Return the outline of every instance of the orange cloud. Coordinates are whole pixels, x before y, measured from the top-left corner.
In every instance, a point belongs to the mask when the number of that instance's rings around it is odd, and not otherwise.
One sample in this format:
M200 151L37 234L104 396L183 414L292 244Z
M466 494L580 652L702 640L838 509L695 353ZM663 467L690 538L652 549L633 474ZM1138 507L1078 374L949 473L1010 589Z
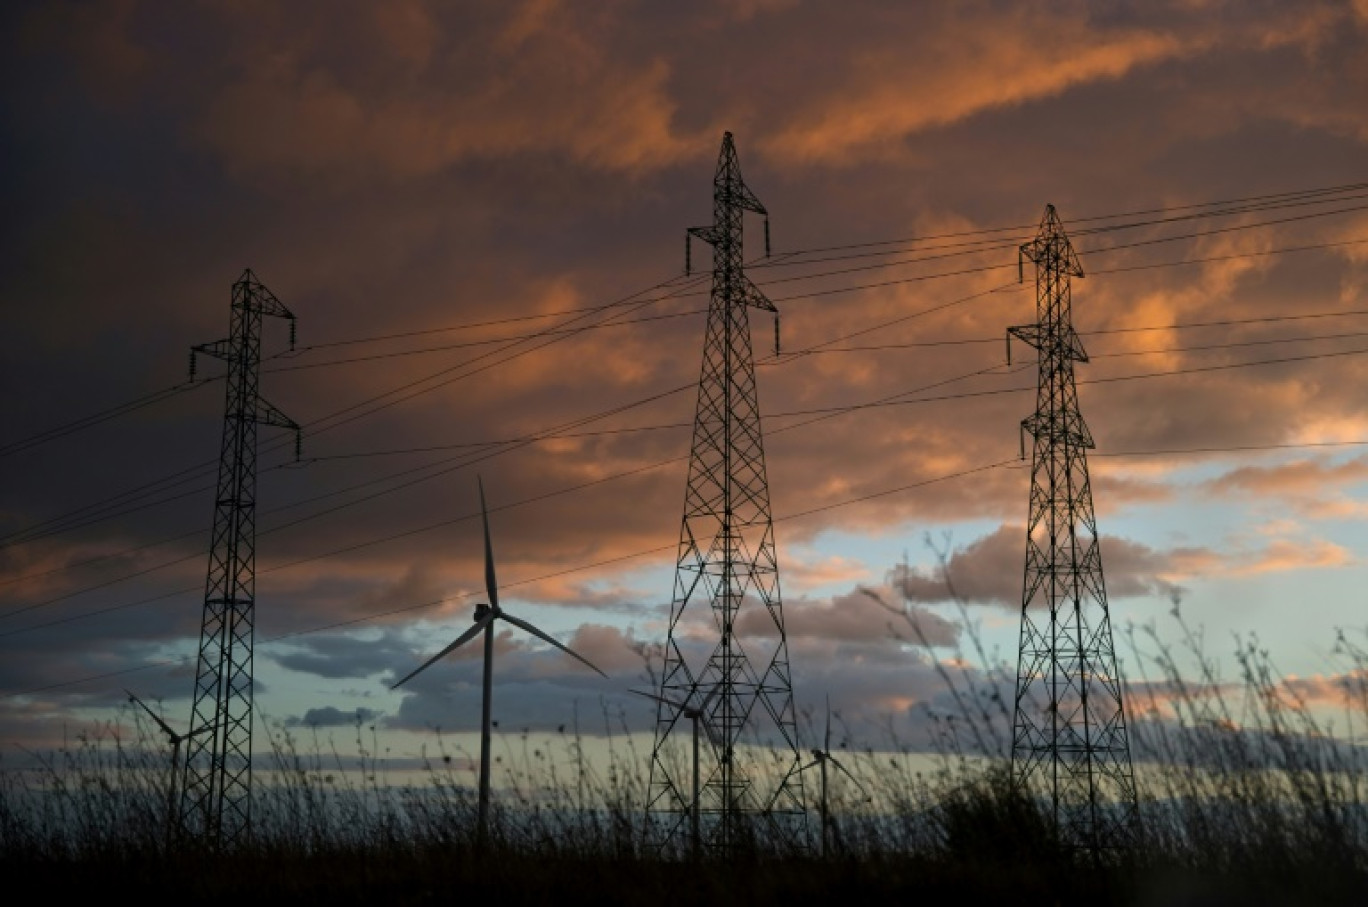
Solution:
M745 174L773 214L776 252L1016 224L985 252L915 264L915 242L882 259L862 245L750 269L781 307L786 351L835 340L841 349L758 367L781 574L801 652L820 671L847 657L884 658L895 690L908 667L878 645L879 615L793 595L814 583L853 582L861 568L824 548L831 536L919 536L970 520L1008 526L958 551L955 573L1010 609L1019 593L1027 478L1021 463L942 481L943 476L1016 457L1020 420L1034 408L1034 370L1018 345L1014 371L1003 368L1002 329L1034 317L1032 281L1016 286L1015 244L1029 237L1046 196L1060 204L1090 276L1074 284L1075 321L1095 359L1077 368L1082 408L1102 453L1368 437L1368 356L1319 356L1361 345L1305 336L1358 329L1362 320L1251 321L1363 306L1363 249L1355 247L1164 268L1166 262L1339 241L1364 233L1360 214L1111 250L1217 224L1206 220L1096 233L1088 216L1286 190L1289 160L1326 183L1358 180L1367 69L1343 3L1247 8L1185 4L1136 6L1123 26L1081 4L1004 13L987 4L833 6L748 2L687 12L618 5L438 3L345 4L327 18L294 4L44 6L10 57L25 75L14 122L20 248L1 289L15 316L5 360L27 391L10 397L7 425L34 430L181 378L184 346L223 333L227 283L247 259L298 314L304 344L524 316L606 302L680 272L679 231L708 217L720 123L736 130ZM430 615L464 625L482 573L474 473L487 484L493 513L495 545L508 596L589 608L658 640L681 511L704 321L695 315L579 335L333 429L306 429L307 468L262 472L258 578L263 636L442 598L446 605L384 618L395 624ZM1361 515L1358 467L1239 451L1092 462L1105 565L1113 594L1164 594L1166 583L1345 565L1353 553L1290 521ZM8 462L5 527L17 527L216 454L221 401L206 393ZM303 422L410 383L445 383L481 346L290 372L274 369L332 357L321 348L270 362L266 395ZM199 593L10 641L12 687L129 665L88 662L89 644L189 638L197 631ZM6 548L6 577L206 526L213 489L175 508L144 510L43 545ZM1150 521L1157 538L1181 516L1162 508L1197 491L1254 514L1257 532L1160 549L1109 536L1112 514ZM493 456L480 442L522 436L678 387L685 391L582 427L656 429L556 439ZM128 584L128 599L204 582L204 556ZM556 322L548 319L356 348L400 352L441 340L507 337ZM11 589L10 606L79 586L75 572ZM1294 353L1304 362L1131 380L1136 373L1215 367ZM606 630L584 639L611 659L631 645ZM35 637L70 654L62 662L23 657ZM1209 486L1182 483L1192 463L1228 472ZM97 116L105 84L119 87L120 117ZM655 316L706 304L702 294L642 310ZM150 563L134 555L91 572L95 580ZM768 355L770 318L755 316L754 350ZM472 448L355 458L347 454L461 445ZM1218 223L1234 227L1279 214L1253 211ZM921 282L911 278L960 267L973 273ZM317 511L320 518L268 534L284 521ZM1258 521L1261 500L1278 508L1277 523ZM706 637L707 613L685 630ZM662 545L650 558L614 560Z
M1344 547L1325 540L1316 539L1304 542L1295 542L1288 540L1277 540L1262 550L1231 559L1234 565L1230 572L1236 575L1247 575L1290 570L1330 568L1347 566L1356 562L1356 558Z
M839 583L852 583L869 575L867 566L853 559L836 555L823 557L814 553L808 556L793 552L787 562L784 577L784 588L791 593L822 586Z
M765 152L777 158L803 162L850 163L912 133L956 122L988 110L1053 96L1082 83L1120 78L1135 67L1194 52L1201 45L1157 32L1133 30L1116 34L1098 33L1073 19L1020 10L1009 27L987 30L973 17L936 25L938 44L909 53L907 47L862 53L839 91L828 90L822 101L799 113L792 122L765 144Z
M1343 463L1329 464L1322 461L1304 460L1273 466L1249 466L1236 468L1206 483L1204 488L1212 494L1231 494L1250 493L1262 495L1284 495L1301 494L1368 480L1368 458L1359 457Z
M207 106L195 134L238 172L320 180L326 185L358 178L410 179L429 176L466 161L531 152L564 155L578 163L615 172L644 172L703 154L703 135L679 135L673 125L674 103L668 95L671 66L660 56L635 65L616 60L586 29L601 27L553 3L531 3L514 12L509 23L493 35L443 25L423 5L409 4L375 13L379 32L400 61L396 73L382 67L361 83L342 67L314 58L278 33L258 36L254 59L240 79L221 88ZM497 67L499 77L472 83L463 57ZM421 66L423 81L416 84L406 69ZM446 47L442 65L432 62L438 45ZM390 83L391 92L377 92L375 82Z

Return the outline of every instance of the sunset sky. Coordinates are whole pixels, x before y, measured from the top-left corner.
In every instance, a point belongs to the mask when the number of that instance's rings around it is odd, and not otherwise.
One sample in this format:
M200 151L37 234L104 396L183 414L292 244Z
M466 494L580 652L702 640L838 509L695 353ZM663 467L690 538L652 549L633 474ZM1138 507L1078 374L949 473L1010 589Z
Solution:
M1365 645L1364 555L1368 542L1368 0L990 3L637 2L120 2L7 3L0 17L5 74L0 381L0 744L42 747L115 714L131 688L181 726L188 720L224 397L217 362L201 360L199 384L184 388L188 347L227 335L230 285L249 267L298 318L299 351L287 355L285 324L267 320L262 394L304 426L304 463L295 466L286 434L263 429L259 492L257 706L272 720L295 726L350 725L359 708L403 756L432 735L478 723L478 649L448 660L393 694L388 686L467 627L482 581L476 474L485 481L505 607L555 634L609 672L607 681L518 632L499 639L495 712L503 727L551 728L609 706L645 730L648 710L622 694L648 682L640 651L664 642L708 285L683 276L685 228L710 222L712 172L723 131L734 133L746 182L770 210L774 256L763 260L759 219L748 221L749 274L781 309L784 354L774 361L770 316L752 315L795 692L801 710L831 705L872 734L884 717L911 733L945 693L934 668L969 638L937 570L937 546L989 653L1014 662L1028 499L1017 425L1034 407L1034 369L1023 345L1005 365L1004 329L1034 319L1032 285L1018 283L1016 245L1031 238L1046 203L1055 204L1088 275L1074 284L1074 319L1093 361L1078 367L1080 404L1098 445L1090 459L1106 575L1123 665L1136 664L1122 631L1154 622L1169 636L1175 600L1232 677L1234 636L1255 636L1314 700L1332 707L1346 662L1332 653L1338 629ZM862 586L893 600L901 563L901 590L932 646L901 643ZM76 421L166 391L95 425ZM573 424L550 440L489 447Z

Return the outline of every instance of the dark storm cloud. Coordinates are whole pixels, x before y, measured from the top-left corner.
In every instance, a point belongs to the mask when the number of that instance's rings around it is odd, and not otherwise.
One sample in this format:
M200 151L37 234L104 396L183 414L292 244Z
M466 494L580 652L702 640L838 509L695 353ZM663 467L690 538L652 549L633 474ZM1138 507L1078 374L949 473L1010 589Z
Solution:
M323 728L353 726L372 722L378 717L378 713L370 709L360 708L349 710L341 710L332 706L307 709L303 716L286 718L285 725L289 727L310 727Z
M1004 524L992 533L949 552L943 566L933 573L920 568L898 566L892 573L893 586L908 602L947 602L957 599L965 603L995 604L1014 609L1020 607L1022 591L1022 565L1025 547L1024 526ZM1178 594L1182 589L1165 576L1185 574L1192 563L1211 560L1212 552L1189 549L1165 552L1122 538L1109 537L1101 540L1109 596L1116 598L1137 596Z
M788 599L784 607L786 637L791 640L804 638L853 641L887 640L890 636L890 624L911 621L920 629L920 639L929 647L953 646L959 640L959 627L941 616L911 603L906 610L888 604L894 600L889 590L861 590L857 589L826 601L813 601L809 599ZM755 607L743 613L736 625L738 633L772 637L777 632L774 623L762 608Z
M411 647L403 642L397 633L385 632L378 638L362 638L338 633L305 637L285 641L272 648L270 656L277 664L290 670L332 680L347 678L364 678L387 672L394 672L412 657Z

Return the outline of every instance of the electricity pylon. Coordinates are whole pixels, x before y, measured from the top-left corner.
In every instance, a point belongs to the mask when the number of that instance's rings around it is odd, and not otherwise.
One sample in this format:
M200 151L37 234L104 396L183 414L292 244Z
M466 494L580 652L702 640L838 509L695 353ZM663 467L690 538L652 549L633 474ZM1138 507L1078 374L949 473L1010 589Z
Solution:
M1016 337L1038 350L1037 411L1021 423L1022 431L1033 438L1030 499L1015 706L1011 777L1014 788L1025 795L1047 795L1057 835L1065 846L1097 853L1124 847L1132 840L1136 815L1136 793L1086 456L1094 444L1079 407L1073 364L1089 360L1071 321L1071 279L1084 273L1053 206L1047 206L1036 238L1020 247L1020 256L1036 266L1037 322L1009 329L1008 338Z
M692 228L686 233L686 273L689 269L688 240L695 236L713 246L712 286L670 620L660 685L649 794L650 834L654 845L664 852L681 853L699 830L706 853L725 857L754 844L757 818L770 836L807 839L795 715L763 445L748 313L751 307L774 313L778 351L777 309L745 276L743 264L743 215L747 210L764 216L768 252L768 212L743 181L731 133L725 133L714 179L714 217L712 226ZM713 733L703 769L704 783L695 808L689 768L666 754L668 741L690 709L703 709ZM699 630L683 622L688 610L697 618L704 607L711 609L712 627L702 645L690 646ZM743 646L735 627L742 612L755 614L762 631L746 635L754 657ZM740 749L743 732L760 747L749 760Z
M232 288L229 338L191 348L190 376L194 379L196 354L205 354L227 362L225 414L194 696L179 815L182 832L211 846L228 847L244 838L250 828L250 808L255 574L256 476L258 425L294 429L298 456L299 426L259 395L259 372L263 316L281 317L290 320L290 347L294 346L294 315L247 269Z

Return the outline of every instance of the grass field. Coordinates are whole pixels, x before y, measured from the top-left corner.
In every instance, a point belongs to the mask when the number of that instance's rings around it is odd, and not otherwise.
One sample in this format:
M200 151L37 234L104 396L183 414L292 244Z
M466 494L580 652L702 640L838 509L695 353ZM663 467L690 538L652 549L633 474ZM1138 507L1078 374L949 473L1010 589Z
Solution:
M279 726L269 729L270 751L258 758L252 843L222 855L167 841L167 761L160 739L142 722L133 741L96 731L49 755L5 754L0 765L0 861L12 892L195 903L268 902L408 904L487 898L498 904L589 902L634 904L905 903L944 898L1041 904L1368 904L1368 827L1363 748L1350 744L1365 716L1365 652L1340 639L1345 704L1334 728L1277 671L1256 643L1240 644L1238 678L1221 679L1196 634L1178 619L1175 646L1150 631L1131 638L1137 669L1128 698L1141 818L1134 847L1098 858L1057 846L1041 802L1012 793L1001 752L1007 712L993 682L966 683L946 674L965 715L940 722L935 762L889 743L840 751L840 758L873 796L866 802L851 785L833 786L829 854L822 858L814 790L808 847L761 837L755 852L722 860L663 859L643 846L647 759L627 742L611 748L608 762L584 759L584 740L572 734L501 740L505 761L489 844L476 847L472 772L467 760L438 756L400 782L388 775L371 730L357 725L354 753L344 757L315 738L306 747Z

